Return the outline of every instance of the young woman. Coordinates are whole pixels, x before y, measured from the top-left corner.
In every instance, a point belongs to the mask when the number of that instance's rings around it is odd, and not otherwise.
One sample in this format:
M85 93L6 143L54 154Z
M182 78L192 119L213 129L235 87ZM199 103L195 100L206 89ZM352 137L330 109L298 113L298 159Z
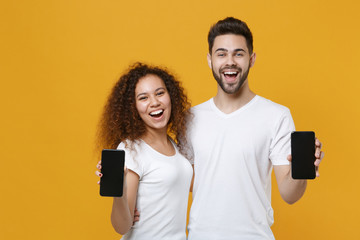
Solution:
M126 167L124 181L124 197L114 197L111 218L112 225L117 232L124 235L123 239L177 239L186 240L186 220L188 196L193 173L191 165L185 157L187 152L187 144L185 135L187 121L190 115L189 110L190 105L179 82L169 73L160 68L137 63L126 72L115 85L105 106L100 123L98 137L101 148L116 148L125 150L125 161ZM135 207L141 214L140 220L133 224ZM101 177L101 173L97 170L97 175ZM97 168L101 169L100 161Z

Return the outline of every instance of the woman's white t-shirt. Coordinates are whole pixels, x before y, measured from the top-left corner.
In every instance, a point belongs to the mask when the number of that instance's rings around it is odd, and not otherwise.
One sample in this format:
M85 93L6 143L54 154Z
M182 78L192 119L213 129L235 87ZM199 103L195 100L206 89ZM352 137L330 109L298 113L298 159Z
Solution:
M145 240L154 239L161 239L182 240L186 239L186 223L188 196L193 172L192 166L186 158L179 153L174 143L173 144L176 151L175 155L171 156L167 156L160 153L141 140L134 144L134 150L130 150L126 148L124 143L120 143L118 149L125 150L125 163L128 169L136 173L139 177L139 182L136 206L140 213L140 218L131 229L122 239L126 240L133 239Z

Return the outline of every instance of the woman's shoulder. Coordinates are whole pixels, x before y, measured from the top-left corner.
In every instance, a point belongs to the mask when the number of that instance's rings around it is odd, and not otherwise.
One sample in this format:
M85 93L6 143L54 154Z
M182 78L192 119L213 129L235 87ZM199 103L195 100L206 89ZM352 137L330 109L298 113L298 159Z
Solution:
M142 143L142 141L140 140L135 140L133 141L128 139L124 139L126 140L121 141L118 145L117 149L127 150L131 150L136 148L136 149L140 147Z

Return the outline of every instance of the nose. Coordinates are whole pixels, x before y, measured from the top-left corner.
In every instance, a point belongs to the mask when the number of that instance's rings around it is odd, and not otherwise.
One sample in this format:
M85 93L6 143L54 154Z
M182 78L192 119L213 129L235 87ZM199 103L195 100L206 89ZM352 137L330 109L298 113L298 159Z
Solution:
M150 99L150 106L153 107L157 107L161 104L160 103L156 96L152 96Z
M233 57L230 53L227 57L226 61L226 65L231 66L237 65L236 64L234 60L234 55Z

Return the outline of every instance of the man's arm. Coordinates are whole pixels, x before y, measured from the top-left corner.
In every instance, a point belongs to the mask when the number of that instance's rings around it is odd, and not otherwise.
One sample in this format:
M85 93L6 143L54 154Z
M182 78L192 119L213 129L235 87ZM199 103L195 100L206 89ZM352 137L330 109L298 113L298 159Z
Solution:
M306 189L307 184L307 180L298 180L292 179L291 174L291 165L279 165L274 167L274 171L278 186L281 195L284 201L288 203L288 204L292 204L299 200L303 195ZM316 146L315 155L316 159L314 164L316 168L316 177L319 177L319 166L325 154L321 150L322 146L321 142L317 139L315 141L315 148ZM288 159L291 164L291 156L289 154Z
M307 184L307 180L296 180L292 179L291 174L291 165L277 165L279 166L274 166L274 171L277 182L281 197L283 198L283 200L289 204L292 204L299 200L303 195L306 189Z

